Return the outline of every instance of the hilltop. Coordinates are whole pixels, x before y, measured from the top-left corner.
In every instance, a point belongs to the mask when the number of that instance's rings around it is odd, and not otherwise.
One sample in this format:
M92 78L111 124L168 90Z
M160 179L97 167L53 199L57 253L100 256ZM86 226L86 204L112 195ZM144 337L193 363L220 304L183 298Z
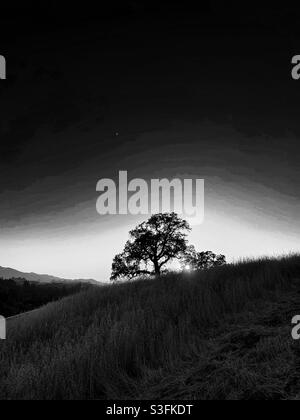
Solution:
M299 297L300 289L300 256L291 256L278 259L265 259L226 266L194 273L172 274L150 280L144 280L92 289L51 304L8 325L8 340L1 343L0 364L0 398L5 399L242 399L300 399L300 343L291 339L291 318L300 313Z

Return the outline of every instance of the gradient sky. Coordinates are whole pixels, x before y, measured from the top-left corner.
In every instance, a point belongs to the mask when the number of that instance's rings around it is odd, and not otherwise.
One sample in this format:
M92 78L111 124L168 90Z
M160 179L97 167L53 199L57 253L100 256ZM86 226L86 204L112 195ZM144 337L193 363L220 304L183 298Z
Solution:
M118 6L92 17L91 11L81 16L54 12L55 2L49 3L49 21L45 12L32 21L24 34L24 11L1 18L1 31L7 35L0 47L0 53L6 56L8 64L8 80L0 82L0 265L70 278L94 278L105 282L109 277L112 258L121 251L128 237L128 231L146 217L120 216L100 217L96 211L96 183L101 178L117 179L119 170L128 170L130 178L204 178L206 182L205 223L194 227L189 239L200 250L211 250L225 254L229 261L251 256L274 255L299 250L300 228L299 147L300 125L300 83L291 79L291 57L300 52L299 36L292 24L296 17L293 9L264 10L253 8L237 11L215 7L196 11L172 2L173 9L128 1L125 9ZM17 24L12 31L11 20Z

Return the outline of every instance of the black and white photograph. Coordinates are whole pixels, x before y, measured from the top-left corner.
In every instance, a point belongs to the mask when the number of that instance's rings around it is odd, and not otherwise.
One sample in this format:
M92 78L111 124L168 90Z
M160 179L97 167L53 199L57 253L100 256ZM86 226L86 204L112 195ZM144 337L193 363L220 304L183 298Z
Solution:
M97 401L104 418L197 417L203 400L300 400L300 6L289 3L215 1L142 0L66 2L55 0L31 0L1 4L0 21L0 400L69 400Z

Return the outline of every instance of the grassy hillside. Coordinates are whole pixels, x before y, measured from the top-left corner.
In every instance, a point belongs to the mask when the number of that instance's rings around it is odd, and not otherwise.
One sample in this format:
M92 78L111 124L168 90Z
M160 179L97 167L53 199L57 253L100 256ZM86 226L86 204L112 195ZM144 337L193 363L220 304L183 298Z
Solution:
M146 280L94 289L49 305L41 310L11 324L8 329L8 341L0 343L0 399L146 399L150 398L223 399L273 399L300 398L300 343L291 339L291 318L300 313L299 293L300 289L300 255L279 260L264 260L223 267L206 272L182 275L169 275L160 279Z

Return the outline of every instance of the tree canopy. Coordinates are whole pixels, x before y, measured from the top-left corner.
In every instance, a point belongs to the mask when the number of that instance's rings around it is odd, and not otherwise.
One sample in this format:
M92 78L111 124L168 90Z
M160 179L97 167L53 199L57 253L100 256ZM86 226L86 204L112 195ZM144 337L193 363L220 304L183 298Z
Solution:
M197 252L194 246L190 245L186 250L183 256L182 260L182 264L183 268L187 268L190 270L199 270L208 269L226 264L226 257L223 255L217 255L211 251Z
M122 253L118 255L113 259L111 280L115 280L125 278L133 278L144 274L151 275L160 275L164 270L168 263L177 258L185 252L187 248L187 233L191 230L189 224L175 213L160 213L151 216L148 221L142 223L130 232L130 239L128 240Z
M217 255L210 251L201 252L197 252L193 245L188 246L187 235L191 229L187 221L180 218L175 212L171 213L161 213L153 215L146 221L139 225L129 233L130 238L126 243L123 252L115 256L112 265L111 281L131 279L144 275L150 276L153 275L159 275L168 271L168 264L177 259L181 264L183 269L194 270L208 269L226 264L226 259L224 255Z

